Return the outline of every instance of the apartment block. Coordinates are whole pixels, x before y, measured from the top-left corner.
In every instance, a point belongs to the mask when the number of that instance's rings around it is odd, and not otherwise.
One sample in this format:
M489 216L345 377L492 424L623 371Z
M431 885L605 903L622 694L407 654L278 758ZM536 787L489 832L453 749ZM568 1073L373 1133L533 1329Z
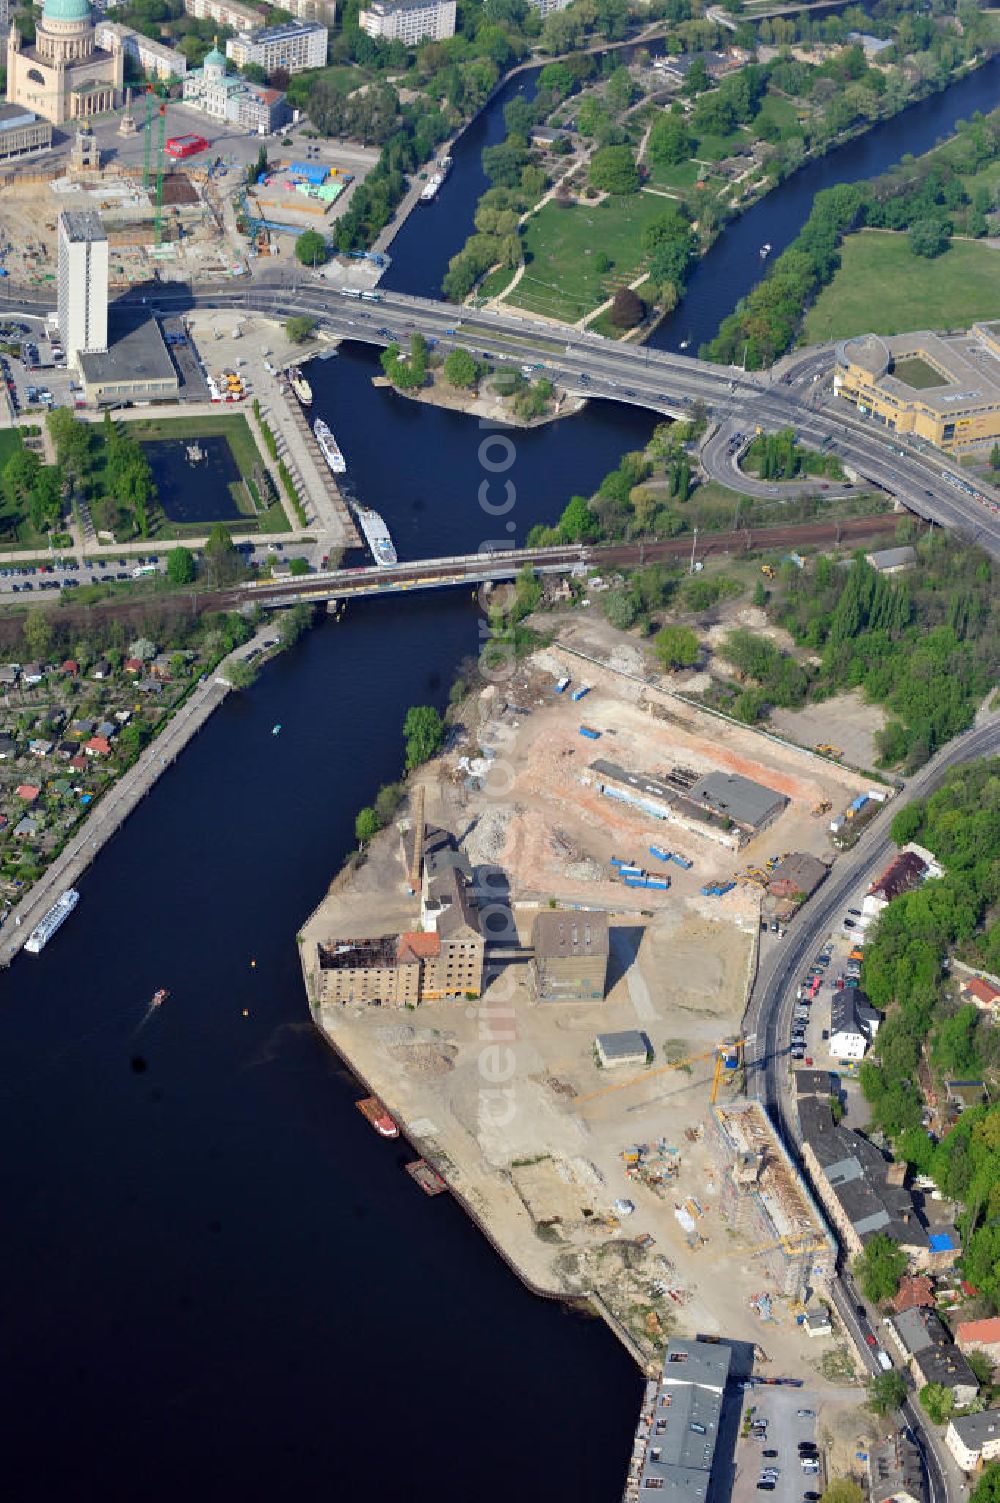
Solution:
M454 35L456 27L456 0L373 0L371 6L359 13L359 26L372 38L387 41L400 41L409 46L415 45L425 40L444 40Z
M326 26L314 21L291 21L280 25L242 34L226 41L226 56L240 68L251 62L261 67L268 73L281 68L292 74L325 66L327 56L328 30Z

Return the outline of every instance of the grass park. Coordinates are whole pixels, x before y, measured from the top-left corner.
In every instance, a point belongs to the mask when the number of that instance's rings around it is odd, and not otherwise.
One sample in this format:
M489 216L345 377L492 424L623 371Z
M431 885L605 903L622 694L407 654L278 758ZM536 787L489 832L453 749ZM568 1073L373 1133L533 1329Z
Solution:
M599 204L562 206L551 201L527 222L524 230L525 272L507 300L518 307L570 323L582 318L614 293L617 287L634 279L642 265L641 233L647 224L662 215L666 206L658 195L640 193L629 197L607 199ZM601 254L611 262L610 269L599 270Z
M895 334L921 329L963 329L979 318L1000 316L1000 252L979 241L952 240L949 250L931 260L912 254L906 234L874 229L846 236L841 248L841 267L806 316L801 342L811 344L862 333Z

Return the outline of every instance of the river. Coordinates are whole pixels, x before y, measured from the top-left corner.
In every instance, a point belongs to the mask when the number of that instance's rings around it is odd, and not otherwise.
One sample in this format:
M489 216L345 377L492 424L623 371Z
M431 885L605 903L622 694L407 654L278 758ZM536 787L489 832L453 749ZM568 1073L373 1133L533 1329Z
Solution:
M352 843L354 812L401 768L400 724L410 703L444 702L453 668L477 647L478 617L466 592L353 605L341 623L326 622L266 671L251 693L231 697L80 882L81 905L39 958L22 955L0 981L0 1131L5 1229L0 1246L5 1362L3 1430L7 1489L16 1499L172 1500L184 1496L261 1500L380 1496L547 1500L556 1488L585 1503L607 1503L621 1487L641 1388L635 1366L605 1327L526 1293L450 1198L426 1199L400 1169L406 1152L376 1137L353 1107L354 1090L309 1022L293 937ZM310 368L318 403L341 440L360 493L390 519L404 554L474 548L490 533L478 505L480 427L473 421L371 388L372 355L353 350ZM522 494L512 514L522 536L546 495L583 490L650 431L649 416L605 414L520 434L511 477ZM172 996L147 1023L148 998L162 985Z
M838 183L853 182L884 172L907 154L920 155L952 132L957 121L995 108L1000 90L1000 60L998 56L945 91L928 97L849 143L808 164L726 228L692 273L684 301L658 328L650 342L657 347L676 351L688 339L692 353L715 335L722 320L758 281L765 269L758 252L765 242L772 244L772 260L788 247L808 217L815 193ZM437 296L449 261L472 231L475 205L488 183L481 169L481 149L504 138L503 105L518 91L532 98L534 74L524 73L513 78L463 136L453 151L455 165L433 205L415 209L390 247L392 264L384 279L386 286L416 295Z

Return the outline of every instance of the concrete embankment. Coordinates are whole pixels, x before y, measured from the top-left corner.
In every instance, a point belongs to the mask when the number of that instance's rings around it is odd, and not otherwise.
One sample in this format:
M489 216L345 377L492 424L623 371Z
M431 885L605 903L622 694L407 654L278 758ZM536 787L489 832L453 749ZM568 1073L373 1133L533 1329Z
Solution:
M0 965L8 966L26 942L32 930L63 891L72 886L108 840L116 833L140 801L151 791L162 772L173 763L231 690L222 676L227 662L244 657L251 646L261 646L256 638L223 663L207 681L197 687L156 738L118 782L98 802L45 873L11 913L0 934Z

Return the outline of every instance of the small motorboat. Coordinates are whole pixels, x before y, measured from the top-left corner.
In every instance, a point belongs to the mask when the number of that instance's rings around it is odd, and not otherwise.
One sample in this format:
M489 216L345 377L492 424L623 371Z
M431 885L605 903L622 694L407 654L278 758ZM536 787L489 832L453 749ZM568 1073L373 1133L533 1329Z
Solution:
M168 998L170 994L168 990L164 988L159 988L153 995L151 1002L151 1007L156 1008L160 1006Z
M276 723L272 728L272 735L275 736L279 735L282 729L281 723Z

